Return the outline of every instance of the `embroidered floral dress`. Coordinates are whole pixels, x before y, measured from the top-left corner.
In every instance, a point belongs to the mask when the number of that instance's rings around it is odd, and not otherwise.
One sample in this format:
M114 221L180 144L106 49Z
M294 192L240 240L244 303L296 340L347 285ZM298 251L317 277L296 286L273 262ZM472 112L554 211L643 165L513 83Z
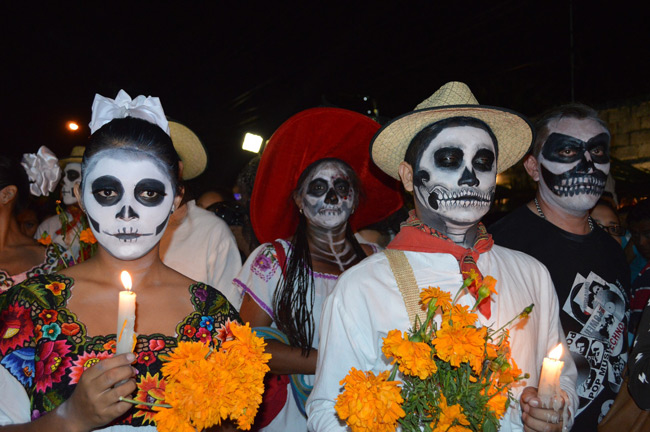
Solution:
M12 275L0 268L0 295L16 284L20 283L29 278L34 276L53 273L65 267L70 257L64 249L53 244L49 244L46 249L44 262L20 274Z
M84 371L99 361L112 356L115 349L115 334L88 337L85 326L66 306L75 284L72 279L59 274L51 274L30 279L10 290L0 298L0 364L22 385L30 401L31 420L52 410L69 398ZM135 350L136 360L133 366L139 370L136 379L137 388L133 398L153 402L163 402L165 385L160 370L162 365L161 356L167 354L181 341L213 341L219 346L227 337L230 322L240 319L237 312L220 292L201 283L195 283L188 288L194 310L176 326L177 337L160 334L138 335ZM153 425L152 418L153 412L145 406L136 406L112 424L139 426ZM9 417L3 399L11 396L4 393L0 399L0 421L5 416ZM0 387L6 385L0 381Z

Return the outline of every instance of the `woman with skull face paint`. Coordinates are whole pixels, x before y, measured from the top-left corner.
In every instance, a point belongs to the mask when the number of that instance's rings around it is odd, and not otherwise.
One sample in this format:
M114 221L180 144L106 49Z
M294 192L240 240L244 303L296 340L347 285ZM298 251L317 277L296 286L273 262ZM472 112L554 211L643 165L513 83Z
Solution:
M81 182L81 166L82 158L85 148L81 146L75 146L68 157L58 160L63 172L60 184L61 190L61 199L63 215L54 215L46 219L39 225L35 235L35 239L39 239L45 234L50 235L51 241L64 247L74 256L76 261L82 261L90 257L88 250L82 258L81 254L80 237L82 231L88 227L88 222L74 195L74 187ZM62 226L62 218L67 222Z
M54 275L32 278L8 291L0 300L0 327L4 336L0 341L0 384L3 396L0 400L0 424L13 424L0 430L70 430L83 431L98 430L123 431L136 427L154 431L152 411L119 400L122 396L140 400L160 399L164 386L161 357L167 354L181 341L211 340L218 344L225 340L230 322L239 319L237 312L217 290L191 280L163 264L159 256L159 242L171 213L181 200L179 184L181 166L168 133L166 120L158 99L141 96L133 100L121 91L115 101L96 95L91 124L92 133L83 158L81 185L74 189L99 244L98 253L90 259ZM114 355L118 296L121 270L131 273L137 299L134 353Z
M0 295L14 285L32 276L51 273L65 266L65 262L61 259L67 256L62 248L57 249L55 245L50 245L46 248L21 232L16 216L23 208L29 192L29 181L26 173L19 163L6 156L0 156Z
M304 402L313 382L319 339L319 318L324 299L332 290L340 274L377 250L375 246L359 244L353 234L353 228L359 228L382 219L402 206L397 183L370 173L367 145L380 125L362 115L341 109L319 108L299 113L283 124L274 134L261 158L251 201L251 218L256 235L264 243L252 252L234 283L241 291L243 299L240 311L242 318L267 336L267 349L273 356L269 364L273 375L267 379L267 391L255 427L267 431L306 431ZM367 195L361 200L361 182Z

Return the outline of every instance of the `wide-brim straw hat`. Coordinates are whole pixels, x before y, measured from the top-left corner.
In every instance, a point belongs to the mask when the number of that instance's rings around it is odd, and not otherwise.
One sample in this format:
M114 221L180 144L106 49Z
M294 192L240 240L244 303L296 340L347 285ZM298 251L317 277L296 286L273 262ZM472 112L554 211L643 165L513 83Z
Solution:
M85 151L85 146L74 146L69 156L65 157L66 158L59 159L59 165L64 169L68 163L82 163L83 155Z
M256 176L250 206L252 226L258 239L262 243L281 238L291 238L295 232L300 217L292 196L301 174L310 164L324 158L338 158L349 164L354 169L364 190L357 207L349 222L354 231L382 220L402 207L402 197L399 183L380 171L370 160L368 148L371 139L380 127L375 121L357 112L336 108L312 108L294 115L280 126L269 140L261 157Z
M470 117L478 119L486 123L495 135L498 145L497 172L501 173L517 163L528 151L534 139L533 126L524 116L514 111L503 108L480 105L466 84L459 82L449 82L443 86L430 97L415 107L414 111L405 114L392 120L381 128L372 140L370 148L373 161L383 171L395 179L399 179L398 169L412 140L422 129L438 121L454 117Z
M190 180L200 175L206 169L207 163L207 153L201 141L195 133L186 126L178 122L169 120L168 122L170 130L170 135L175 149L183 163L183 172L182 176L183 180Z

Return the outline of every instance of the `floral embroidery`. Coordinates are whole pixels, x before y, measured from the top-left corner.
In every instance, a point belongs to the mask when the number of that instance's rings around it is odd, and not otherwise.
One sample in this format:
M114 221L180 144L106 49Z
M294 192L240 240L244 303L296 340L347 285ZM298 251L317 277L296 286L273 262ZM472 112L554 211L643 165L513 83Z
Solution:
M44 392L53 386L53 384L60 382L65 373L66 369L70 367L71 361L68 355L71 351L69 346L64 339L52 342L47 342L41 345L41 350L38 354L40 361L36 363L35 371L36 383L36 390L39 392Z
M45 324L49 324L54 322L56 321L58 316L58 312L54 310L50 309L46 309L41 312L38 316L42 319Z
M18 350L12 352L3 358L0 362L10 373L16 377L21 384L30 386L32 385L33 377L35 370L35 352L34 348L29 347Z
M272 278L279 266L279 264L275 255L275 248L271 245L269 245L261 250L253 262L251 268L252 272L267 282Z
M77 384L83 372L87 369L99 362L99 361L110 357L109 353L103 352L96 353L84 353L81 355L74 361L69 375L71 380L69 384Z
M8 350L20 347L32 337L34 333L34 326L30 318L30 310L14 303L0 313L0 353L4 355Z
M55 295L59 296L64 289L65 291L65 284L64 284L60 282L52 282L52 283L45 286L45 288L51 291Z
M0 362L24 387L31 402L30 412L33 420L52 410L71 395L84 371L101 361L112 356L115 351L115 334L87 337L85 326L65 307L73 289L73 280L61 275L54 274L30 279L0 295ZM218 291L201 284L194 284L189 287L190 298L194 309L176 327L177 338L158 334L138 336L134 352L137 360L133 365L137 370L138 399L153 401L163 397L164 385L162 378L160 357L167 356L177 345L179 341L201 341L205 343L212 341L219 347L229 333L228 324L238 319L236 311ZM137 406L114 423L138 426L152 423L153 411L144 406Z
M137 383L137 393L134 399L140 401L144 401L150 403L164 403L165 387L166 383L160 375L151 375L148 371L145 376L139 377L139 381ZM149 407L145 405L136 405L137 412L133 416L134 418L143 417L143 424L152 423L155 412Z
M55 323L44 325L41 330L42 331L43 337L53 341L61 334L61 329L59 325Z
M189 338L192 338L196 333L196 328L190 325L185 325L183 329L183 334Z
M216 339L217 339L222 343L229 341L234 339L234 336L230 328L230 323L234 322L229 319L227 319L227 321L221 325L221 326L217 331Z
M156 361L156 357L152 351L146 351L139 353L139 354L137 358L137 362L143 364L147 366L149 366L154 362Z
M159 351L165 348L165 341L161 339L153 339L149 341L149 349L152 351Z
M201 316L201 321L200 326L207 329L209 331L213 330L213 320L212 318L207 316L203 316L202 318Z

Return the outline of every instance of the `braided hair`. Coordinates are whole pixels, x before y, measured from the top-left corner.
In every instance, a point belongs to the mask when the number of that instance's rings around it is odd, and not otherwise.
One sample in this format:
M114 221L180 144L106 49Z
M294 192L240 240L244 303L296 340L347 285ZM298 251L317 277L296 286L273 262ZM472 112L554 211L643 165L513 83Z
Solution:
M307 219L303 214L299 214L299 222L291 242L291 246L285 262L281 263L283 276L280 280L274 293L273 304L276 324L280 330L288 336L290 346L301 347L303 356L307 356L312 348L315 327L313 315L314 295L314 285L313 266L309 248L307 232ZM360 183L354 170L346 163L338 159L326 158L314 162L305 169L298 180L296 191L300 190L309 175L323 163L335 161L341 163L350 180L351 186L358 192L357 196L361 194ZM354 235L349 223L346 228L346 240L350 242L357 257L361 259L365 258L366 254Z

